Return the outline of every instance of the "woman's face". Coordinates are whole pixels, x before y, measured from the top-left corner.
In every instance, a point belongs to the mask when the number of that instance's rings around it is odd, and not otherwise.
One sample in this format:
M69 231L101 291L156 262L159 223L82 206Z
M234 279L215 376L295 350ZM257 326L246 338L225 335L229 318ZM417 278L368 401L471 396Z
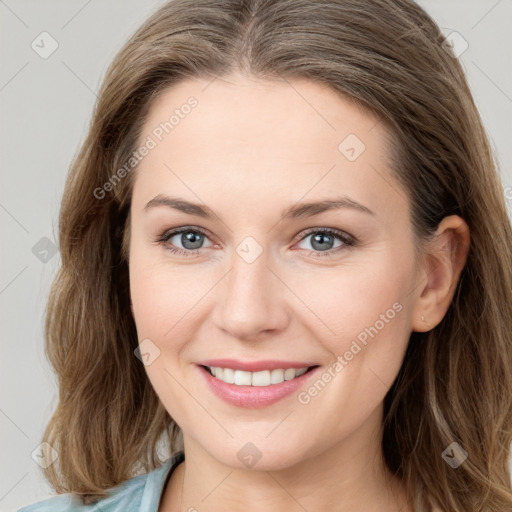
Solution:
M132 308L147 374L165 407L183 430L186 444L195 445L218 461L234 467L283 468L341 446L353 446L356 453L375 434L382 422L382 402L400 367L417 312L414 306L420 292L407 196L391 175L385 129L376 119L318 83L303 80L269 82L235 75L213 81L187 80L166 91L154 102L139 141L143 149L133 188L129 266ZM213 376L206 366L225 369Z

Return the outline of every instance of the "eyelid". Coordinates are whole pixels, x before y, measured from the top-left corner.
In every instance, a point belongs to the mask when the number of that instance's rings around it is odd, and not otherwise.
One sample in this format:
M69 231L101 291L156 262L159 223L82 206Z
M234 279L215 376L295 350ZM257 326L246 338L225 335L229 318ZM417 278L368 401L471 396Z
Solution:
M182 227L172 228L165 231L160 235L159 235L155 241L158 242L165 243L171 238L184 232L188 232L189 231L194 232L198 232L202 234L213 242L210 232L205 229L198 226L180 226ZM190 250L188 252L192 252L195 250ZM201 250L200 248L196 250Z
M339 229L326 227L322 228L317 227L313 227L300 232L292 241L294 243L301 241L311 234L320 232L332 234L345 241L349 241L354 243L357 241L355 237ZM176 235L188 231L196 231L201 233L210 239L212 238L209 232L205 229L198 226L181 226L183 227L174 228L167 230L158 237L157 241L163 242Z
M353 247L358 245L358 241L355 237L344 231L336 228L324 227L312 227L302 231L293 239L293 244L303 241L312 234L317 233L322 233L334 236L343 242L341 246L324 251L319 251L304 249L300 249L314 255L313 257L333 256L338 253L341 249ZM201 233L213 243L209 231L198 226L192 226L183 226L167 230L155 240L156 243L165 244L171 238L184 232L191 231ZM182 254L188 257L197 256L204 247L190 250L175 247L171 248L167 248L170 252Z
M343 241L349 243L356 244L357 240L355 237L344 231L336 228L323 227L316 227L312 228L308 228L298 234L296 238L292 241L295 242L301 241L311 234L316 233L324 233L331 234L339 238Z

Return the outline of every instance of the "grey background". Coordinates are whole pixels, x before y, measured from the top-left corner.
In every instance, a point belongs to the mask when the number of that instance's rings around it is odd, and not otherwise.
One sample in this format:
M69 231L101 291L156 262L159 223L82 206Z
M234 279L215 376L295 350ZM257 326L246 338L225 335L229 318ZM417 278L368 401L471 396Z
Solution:
M57 403L56 381L43 353L43 313L50 284L60 263L58 254L53 254L60 201L69 164L85 135L95 99L95 93L110 61L129 36L163 1L107 0L0 0L0 37L2 58L0 69L0 160L2 167L0 194L1 255L0 272L0 296L2 355L0 362L0 512L9 511L52 495L52 491L42 477L42 470L30 456L40 443L43 430ZM460 56L500 166L504 190L509 206L512 201L512 149L511 145L512 93L512 0L421 0L420 4L434 17L447 35L455 29L470 45ZM57 50L45 60L30 46L44 30L59 44ZM50 48L50 40L46 39L45 49Z

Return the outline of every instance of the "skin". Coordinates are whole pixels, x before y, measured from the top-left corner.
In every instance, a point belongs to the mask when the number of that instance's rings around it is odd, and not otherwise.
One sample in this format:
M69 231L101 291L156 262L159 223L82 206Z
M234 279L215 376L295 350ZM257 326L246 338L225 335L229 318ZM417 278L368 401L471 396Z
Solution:
M407 194L393 178L388 163L386 129L376 118L321 84L306 80L268 81L237 74L210 82L190 78L167 90L154 101L140 137L140 143L192 95L199 104L143 158L136 171L131 207L129 262L132 311L140 340L149 339L161 352L145 369L164 406L183 430L186 461L173 472L164 491L159 511L325 511L411 511L403 488L386 469L381 454L382 401L400 368L411 331L426 331L441 321L451 301L469 246L469 229L460 217L446 217L439 226L436 239L424 248L424 257L416 259ZM268 407L248 410L225 403L209 390L194 363L211 358L230 357L248 361L271 359L315 362L326 371L362 331L375 323L396 302L403 307L308 404L299 403L296 392ZM280 212L296 203L338 197L344 195L372 210L372 214L345 207L304 218L284 219ZM163 205L145 209L145 205L159 193L206 205L218 216L208 220ZM179 234L162 243L154 242L168 230L185 226L207 230L198 253L188 256L169 253L169 246L192 251ZM355 246L344 245L337 237L323 250L312 240L316 232L304 235L307 228L335 228L358 239ZM352 162L337 149L348 134L356 134L367 148ZM248 235L256 240L263 252L250 264L235 251ZM263 455L250 469L236 455L250 441Z

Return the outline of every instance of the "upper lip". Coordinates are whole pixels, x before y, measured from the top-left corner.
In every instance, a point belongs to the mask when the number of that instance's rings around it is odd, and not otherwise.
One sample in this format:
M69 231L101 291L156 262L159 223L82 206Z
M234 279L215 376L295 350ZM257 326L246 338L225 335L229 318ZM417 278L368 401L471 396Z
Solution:
M244 361L232 359L212 359L203 361L197 363L198 365L212 367L230 368L236 370L240 370L254 372L268 370L281 369L296 368L296 369L316 366L316 364L310 362L296 361L269 360L251 361Z

